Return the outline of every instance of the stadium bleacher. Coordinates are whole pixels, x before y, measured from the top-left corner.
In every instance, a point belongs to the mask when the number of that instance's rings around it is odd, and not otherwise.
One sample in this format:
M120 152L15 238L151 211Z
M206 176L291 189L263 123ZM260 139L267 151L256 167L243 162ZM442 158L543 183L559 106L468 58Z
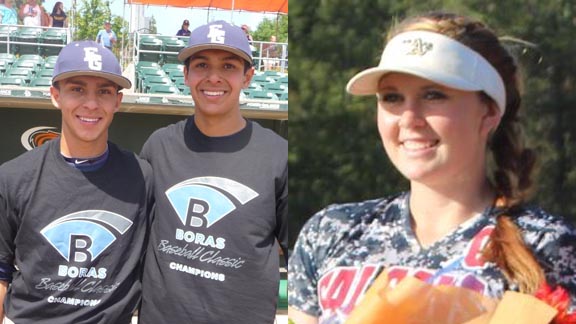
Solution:
M18 87L45 88L49 87L56 59L61 48L71 41L69 29L60 28L43 28L8 25L0 25L0 86L8 86L20 90ZM140 95L163 98L148 100L135 100L137 102L173 104L191 104L190 91L184 80L184 67L177 59L178 52L187 45L187 37L135 33L133 36L134 56L129 58L124 57L121 61L127 66L132 65L131 69L127 69L127 77L133 80L134 87L128 92ZM288 89L287 62L282 62L282 58L278 59L280 63L274 70L259 70L261 58L259 52L265 42L254 42L253 46L256 71L252 81L248 88L244 89L241 100L242 108L257 109L287 110ZM281 44L282 48L286 48L285 44Z

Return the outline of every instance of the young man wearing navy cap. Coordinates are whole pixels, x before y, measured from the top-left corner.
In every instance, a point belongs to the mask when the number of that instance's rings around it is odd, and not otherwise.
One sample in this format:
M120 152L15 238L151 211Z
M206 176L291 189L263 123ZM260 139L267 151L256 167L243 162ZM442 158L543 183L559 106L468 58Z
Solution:
M148 163L108 142L108 128L122 100L121 88L131 88L131 82L122 76L120 66L113 53L92 41L72 42L62 49L56 62L50 91L53 104L62 112L61 136L0 166L0 300L5 308L0 311L0 321L6 314L5 323L129 323L140 299L140 267L145 246L147 218L152 205L152 169Z
M287 141L270 130L244 118L241 113L239 100L241 89L248 86L254 73L249 43L242 29L222 21L217 21L197 28L191 34L188 47L179 52L179 58L185 65L184 76L194 101L194 115L185 120L156 131L144 145L141 155L150 162L154 171L156 205L144 269L143 284L143 302L139 312L139 321L144 324L175 323L215 324L228 323L270 324L274 322L279 280L279 246L287 253Z

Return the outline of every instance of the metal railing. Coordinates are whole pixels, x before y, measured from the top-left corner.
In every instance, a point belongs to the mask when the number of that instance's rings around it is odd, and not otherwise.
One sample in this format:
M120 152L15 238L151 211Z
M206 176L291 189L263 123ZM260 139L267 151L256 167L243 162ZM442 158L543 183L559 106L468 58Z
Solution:
M20 46L36 47L36 51L38 55L43 55L42 48L51 47L59 47L61 48L71 41L71 31L69 28L47 27L36 27L20 25L0 25L0 53L4 53L19 54L20 50ZM57 30L61 31L65 38L62 38L62 43L47 43L43 41L43 35L46 35L49 30ZM27 31L31 31L33 30L37 30L36 34L37 38L29 37L24 37L20 32ZM20 40L24 38L24 42Z
M260 71L269 70L273 70L285 73L288 72L288 44L275 42L253 41L251 45L255 68ZM134 50L134 63L136 64L147 54L158 54L158 64L166 63L166 57L177 57L178 51L165 50L164 40L169 39L177 39L182 41L184 47L187 46L188 37L180 37L155 34L146 34L135 32L132 37L132 42ZM156 39L163 42L158 42L158 50L146 49L141 48L144 46L148 46L150 43L143 42L144 39Z

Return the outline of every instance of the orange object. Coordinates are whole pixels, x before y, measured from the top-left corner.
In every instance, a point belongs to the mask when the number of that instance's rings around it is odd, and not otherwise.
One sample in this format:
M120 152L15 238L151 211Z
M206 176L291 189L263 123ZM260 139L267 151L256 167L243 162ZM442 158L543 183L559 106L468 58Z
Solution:
M393 288L389 287L387 276L384 272L377 279L361 301L354 309L348 318L345 324L415 324L424 323L447 324L508 324L512 323L535 324L548 324L553 318L557 311L545 303L532 296L509 291L505 293L501 301L489 298L469 289L450 286L433 286L413 277L407 277L401 281Z
M265 1L243 0L128 0L128 3L133 4L158 5L164 6L181 7L190 8L194 7L201 8L216 8L230 10L239 10L257 12L282 13L287 14L288 12L288 0L269 0Z

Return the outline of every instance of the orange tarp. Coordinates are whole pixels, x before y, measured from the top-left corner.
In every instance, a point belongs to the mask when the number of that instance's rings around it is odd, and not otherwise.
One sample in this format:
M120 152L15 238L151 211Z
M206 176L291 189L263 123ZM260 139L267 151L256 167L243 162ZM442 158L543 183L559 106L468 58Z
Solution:
M155 5L175 7L198 8L216 8L230 10L237 10L257 12L282 13L288 14L288 0L126 0L131 4Z

